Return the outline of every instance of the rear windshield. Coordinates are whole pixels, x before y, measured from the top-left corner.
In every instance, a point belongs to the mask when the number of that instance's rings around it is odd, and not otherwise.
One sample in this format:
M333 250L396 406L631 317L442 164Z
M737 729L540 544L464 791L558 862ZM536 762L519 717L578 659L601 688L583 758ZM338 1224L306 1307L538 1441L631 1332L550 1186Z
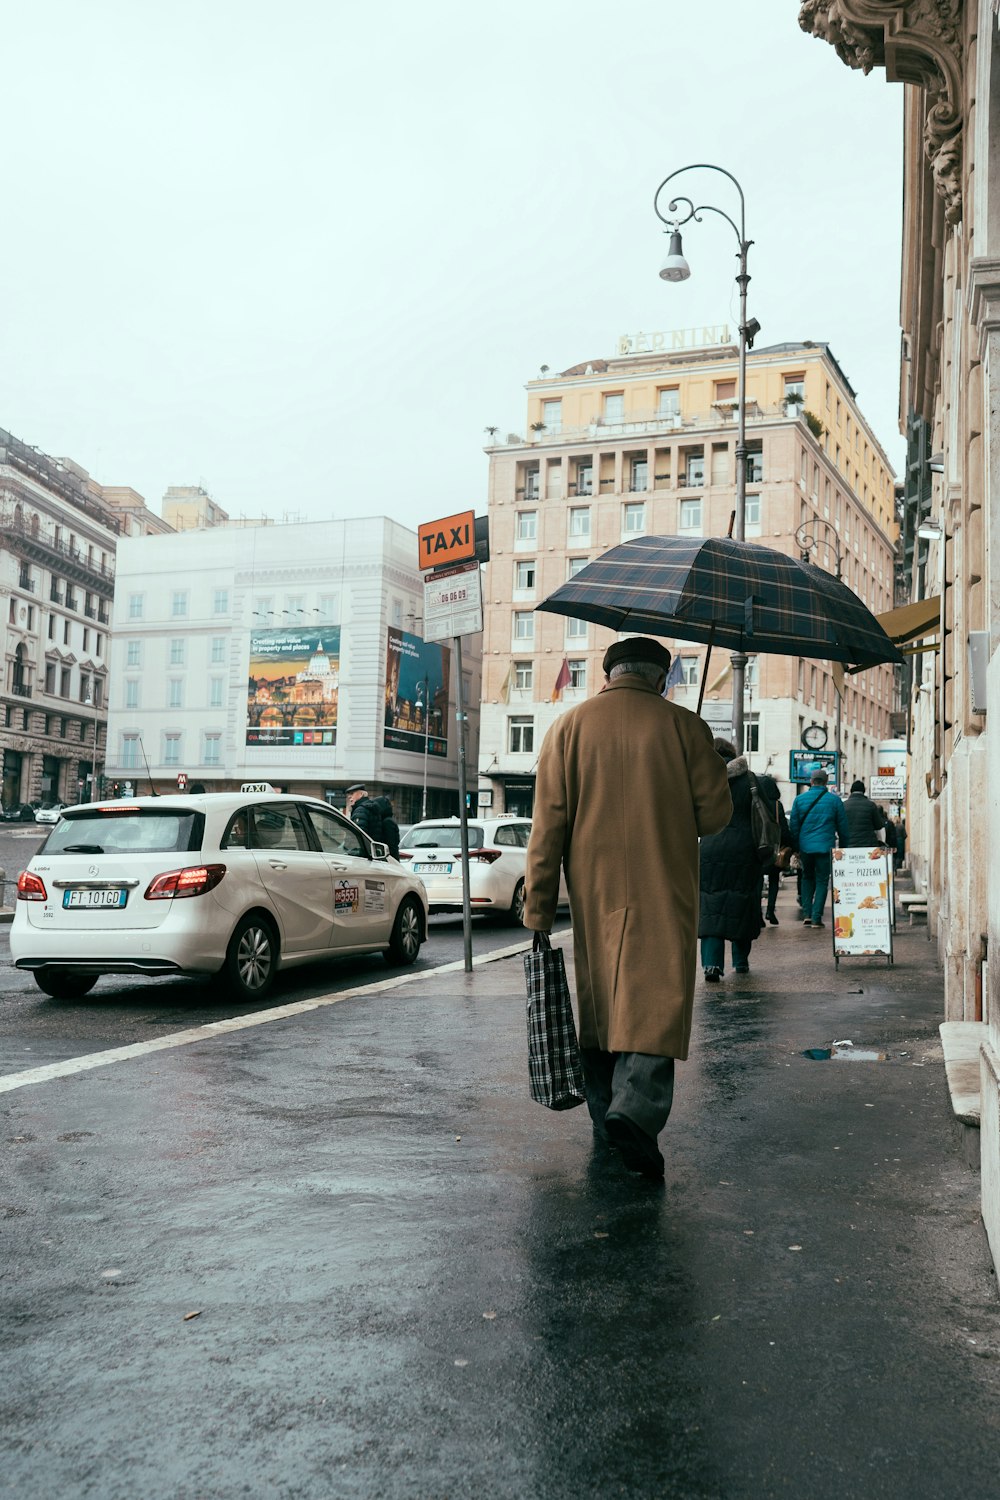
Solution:
M46 855L81 853L156 853L197 851L201 849L205 817L201 812L178 810L97 808L68 812L55 827L42 847Z
M401 840L400 847L409 849L426 848L459 848L461 843L460 825L413 827ZM484 833L481 827L469 825L468 832L468 843L470 849L482 848L484 844Z

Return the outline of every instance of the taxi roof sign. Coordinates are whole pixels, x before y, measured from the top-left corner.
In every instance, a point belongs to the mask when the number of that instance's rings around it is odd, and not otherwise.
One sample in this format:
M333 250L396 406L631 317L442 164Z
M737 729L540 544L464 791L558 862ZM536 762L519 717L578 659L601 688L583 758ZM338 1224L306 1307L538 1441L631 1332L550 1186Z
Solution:
M476 555L476 520L474 511L470 510L420 525L418 529L418 551L419 567L433 569L475 559Z

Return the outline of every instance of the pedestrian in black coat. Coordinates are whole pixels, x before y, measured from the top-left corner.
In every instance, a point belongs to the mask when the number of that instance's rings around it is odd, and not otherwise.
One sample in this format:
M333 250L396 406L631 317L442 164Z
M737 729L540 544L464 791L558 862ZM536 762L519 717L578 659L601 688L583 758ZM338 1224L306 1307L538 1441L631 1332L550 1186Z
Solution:
M733 967L736 973L748 973L751 944L762 929L761 911L762 875L751 820L752 799L748 763L727 740L715 740L716 751L725 759L734 812L728 826L718 834L705 837L700 841L700 919L701 959L707 982L717 982L724 974L725 941L731 942Z
M859 779L852 783L850 794L844 802L844 810L847 820L848 832L847 847L860 847L871 846L880 842L876 834L886 826L886 819L882 810L865 795L864 782Z
M390 856L395 859L399 859L400 835L399 827L393 815L393 804L388 796L383 796L375 799L375 803L381 813L382 821L382 834L381 839L388 847Z

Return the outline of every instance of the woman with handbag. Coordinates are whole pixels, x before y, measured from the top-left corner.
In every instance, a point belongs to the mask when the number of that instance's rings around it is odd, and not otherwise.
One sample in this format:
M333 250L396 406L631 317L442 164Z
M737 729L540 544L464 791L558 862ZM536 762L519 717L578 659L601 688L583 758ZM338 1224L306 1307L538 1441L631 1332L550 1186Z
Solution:
M741 974L749 972L750 949L763 926L761 915L762 873L751 817L752 795L749 768L745 757L737 755L733 744L718 738L714 742L717 753L725 760L733 810L729 825L719 833L700 839L700 904L699 937L701 941L701 959L706 983L717 983L724 975L726 941L730 941L734 972Z

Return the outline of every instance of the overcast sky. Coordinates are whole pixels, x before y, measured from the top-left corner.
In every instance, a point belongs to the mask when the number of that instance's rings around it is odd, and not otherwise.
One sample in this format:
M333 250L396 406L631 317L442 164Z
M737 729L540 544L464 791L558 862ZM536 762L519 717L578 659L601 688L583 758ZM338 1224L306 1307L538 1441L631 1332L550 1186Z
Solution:
M759 342L828 340L896 469L903 467L897 423L902 87L846 69L829 46L798 30L796 0L723 0L691 7L655 0L407 1L360 6L340 0L37 0L7 9L4 25L4 231L0 253L0 425L49 454L74 458L102 483L134 486L156 510L167 484L203 484L229 513L315 519L384 513L411 525L468 507L486 510L485 426L524 432L526 380L613 352L618 334L738 322L732 231L712 215L684 233L692 280L670 287L656 277L664 243L650 204L659 180L687 162L718 162L742 181L751 239L749 310L763 325ZM697 196L736 213L735 190L711 173Z

